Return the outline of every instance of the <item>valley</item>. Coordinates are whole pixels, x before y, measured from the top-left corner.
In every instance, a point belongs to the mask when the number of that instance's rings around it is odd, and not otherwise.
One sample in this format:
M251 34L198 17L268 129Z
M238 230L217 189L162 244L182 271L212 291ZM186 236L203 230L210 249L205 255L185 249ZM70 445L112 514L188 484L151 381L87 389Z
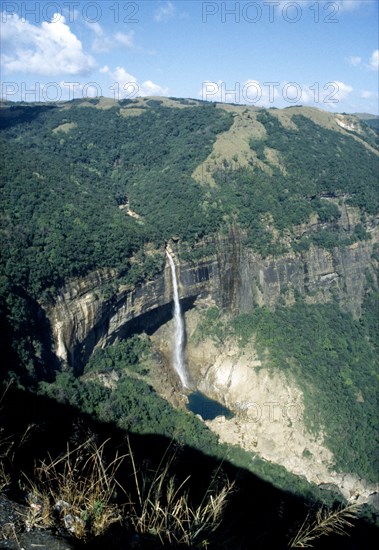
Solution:
M329 113L313 108L264 109L186 99L148 97L114 102L101 98L37 105L2 102L0 146L4 161L2 231L4 250L1 266L1 322L4 335L2 377L6 384L59 403L129 434L167 438L215 460L225 461L288 494L333 506L334 502L361 505L373 524L377 515L377 401L379 216L377 190L378 157L376 131L357 116ZM191 412L192 400L197 398L197 412Z

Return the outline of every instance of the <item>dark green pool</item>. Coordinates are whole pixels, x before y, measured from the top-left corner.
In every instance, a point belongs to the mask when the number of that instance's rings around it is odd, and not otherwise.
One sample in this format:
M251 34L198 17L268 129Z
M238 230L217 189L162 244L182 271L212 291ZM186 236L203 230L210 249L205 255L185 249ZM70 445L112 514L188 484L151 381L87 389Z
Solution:
M224 416L227 418L233 417L233 413L228 409L216 401L209 398L200 392L193 392L188 396L189 402L187 405L188 410L189 410L195 414L199 414L204 420L212 420L218 416Z

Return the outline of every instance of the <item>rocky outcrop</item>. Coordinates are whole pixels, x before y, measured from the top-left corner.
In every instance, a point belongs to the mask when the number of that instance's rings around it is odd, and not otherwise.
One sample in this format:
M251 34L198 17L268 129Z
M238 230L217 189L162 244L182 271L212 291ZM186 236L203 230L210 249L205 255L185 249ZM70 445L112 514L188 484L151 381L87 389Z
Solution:
M120 286L111 291L112 285L116 286L116 274L111 270L97 271L81 279L68 282L56 296L54 304L43 305L51 324L55 353L62 364L63 368L73 368L78 374L96 345L103 347L130 332L141 330L148 332L168 320L171 316L172 291L170 270L168 265L161 274L132 288L124 286ZM183 265L180 269L181 277L181 298L185 308L191 307L197 296L208 291L209 280L213 278L212 262L201 262L197 267Z
M264 460L285 467L288 471L317 485L323 490L341 494L352 503L377 502L375 495L377 487L354 473L348 465L343 472L335 469L335 456L327 445L327 426L320 425L317 432L308 428L309 412L303 391L291 369L269 368L270 362L259 354L252 340L242 348L238 339L224 331L224 338L215 340L211 337L199 337L198 326L203 316L201 312L210 305L211 300L199 300L194 308L186 313L185 318L187 335L186 360L194 385L206 398L214 401L204 400L203 407L207 417L213 419L203 421L218 436L221 442L240 447L253 456L258 455ZM167 323L154 333L151 339L160 356L168 357L170 353L171 323ZM157 392L171 402L173 406L179 406L175 398L179 392L172 392L172 381L163 378L161 364L153 370L158 373L152 383ZM215 402L221 404L234 414L231 418L223 416Z
M366 284L366 276L368 272L375 281L378 267L372 260L373 249L379 238L379 221L375 217L365 224L371 239L356 242L348 246L335 247L331 251L311 245L308 251L297 254L291 252L277 258L271 257L264 259L241 243L243 237L232 232L228 240L220 244L218 262L221 294L217 304L243 312L251 311L255 304L274 307L280 298L290 300L294 292L298 292L309 302L328 302L335 297L344 309L356 316L360 315ZM359 209L347 206L344 202L339 206L341 218L332 225L318 223L317 216L310 223L296 228L295 237L315 233L328 229L340 234L342 238L351 236L360 220Z
M210 242L215 252L194 263L180 261L183 254L180 243L174 245L180 281L180 296L184 310L191 308L198 297L210 297L219 307L238 312L248 312L256 305L274 306L281 299L290 302L296 292L301 293L308 302L327 302L336 297L344 308L355 315L359 315L365 289L367 270L375 279L376 267L371 260L374 243L378 241L378 226L373 222L370 227L371 239L329 251L312 245L308 251L298 254L292 252L278 258L269 257L265 259L243 245L244 234L233 228L228 235L220 235ZM59 292L54 303L43 306L51 325L55 352L64 368L74 368L78 373L96 346L104 346L134 331L152 332L172 316L172 294L170 269L168 265L159 275L134 287L118 286L115 272L111 270L97 271L81 279L69 281ZM350 234L356 222L356 214L345 207L340 222L340 229ZM299 234L321 229L317 224L298 228ZM199 244L198 248L209 247L209 242Z
M333 484L348 501L361 503L366 502L376 489L375 485L371 484L351 473L334 471L334 456L325 444L322 432L316 435L307 430L304 420L304 398L302 392L290 374L279 371L270 372L262 366L253 348L245 349L243 355L237 345L226 350L219 350L215 362L208 356L208 368L204 359L199 378L199 389L210 397L226 405L235 414L230 420L222 416L205 422L211 430L218 434L222 442L239 446L249 452L256 453L266 460L283 466L289 471L318 485ZM203 345L203 357L206 357L206 346Z
M271 259L262 260L247 252L241 260L240 281L240 291L237 297L237 306L242 311L249 311L255 303L272 307L276 304L281 297L289 293L296 291L303 295L308 302L325 302L330 301L334 295L344 308L355 315L359 315L366 283L365 269L369 269L373 276L375 272L371 264L372 243L367 241L355 243L349 247L337 248L330 251L313 246L306 252L300 255L291 254L277 259Z

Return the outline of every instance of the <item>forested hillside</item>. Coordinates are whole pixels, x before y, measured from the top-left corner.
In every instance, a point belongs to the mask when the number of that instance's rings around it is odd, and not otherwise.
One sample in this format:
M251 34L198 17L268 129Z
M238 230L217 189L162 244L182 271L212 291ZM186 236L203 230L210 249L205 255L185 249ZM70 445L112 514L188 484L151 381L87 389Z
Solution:
M321 222L333 221L339 218L338 208L323 197L347 195L350 204L361 207L362 216L376 213L378 206L376 187L377 156L362 140L330 130L302 115L291 116L296 129L285 128L270 111L259 112L251 126L262 124L267 133L264 139L249 140L251 148L259 162L245 168L225 159L222 169L214 165L217 188L209 188L193 180L192 173L210 154L217 135L228 130L233 122L233 115L211 104L183 105L178 101L178 108L167 107L158 100L148 100L133 114L133 102L102 109L93 104L74 102L61 105L4 107L1 112L1 152L3 168L3 197L4 275L15 285L20 285L35 298L48 289L58 287L67 277L82 275L98 267L113 267L134 282L162 266L150 258L145 272L137 273L130 267L130 258L148 242L159 246L174 235L192 243L236 220L247 229L248 244L263 254L283 253L283 244L267 228L267 214L272 220L273 229L282 234L296 225L307 221L312 213L317 213ZM337 245L341 236L328 230L312 237L321 246ZM275 149L280 156L280 165L273 163L265 153L265 148ZM140 218L128 216L117 207L125 201ZM364 225L357 228L352 240L367 238ZM309 239L293 242L295 249L309 246ZM370 142L369 129L366 138Z

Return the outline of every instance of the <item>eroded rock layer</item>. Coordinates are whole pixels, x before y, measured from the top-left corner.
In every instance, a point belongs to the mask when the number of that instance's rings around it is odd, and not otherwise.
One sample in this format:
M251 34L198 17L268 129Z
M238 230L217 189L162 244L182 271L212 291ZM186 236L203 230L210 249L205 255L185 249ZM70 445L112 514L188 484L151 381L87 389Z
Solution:
M290 252L277 258L262 258L244 245L244 235L235 228L229 234L220 236L199 244L197 248L212 246L213 252L195 263L181 260L181 244L176 245L177 258L180 274L180 296L184 310L191 308L198 297L209 297L220 307L236 312L248 312L256 305L274 306L281 298L290 303L295 292L300 293L309 303L326 302L336 297L343 308L358 317L364 296L367 272L375 279L376 275L376 266L372 256L373 248L378 239L378 227L374 219L370 227L371 239L359 241L349 246L342 246L328 250L311 245L308 251L300 253ZM74 368L79 372L96 346L104 346L136 330L152 331L171 317L172 292L169 265L151 280L144 281L133 288L118 285L116 275L112 270L97 271L84 278L71 281L64 286L56 297L54 304L44 305L51 327L55 353L65 368ZM350 233L355 225L357 216L353 209L345 208L340 221L340 229ZM298 228L298 235L318 230L317 224Z

